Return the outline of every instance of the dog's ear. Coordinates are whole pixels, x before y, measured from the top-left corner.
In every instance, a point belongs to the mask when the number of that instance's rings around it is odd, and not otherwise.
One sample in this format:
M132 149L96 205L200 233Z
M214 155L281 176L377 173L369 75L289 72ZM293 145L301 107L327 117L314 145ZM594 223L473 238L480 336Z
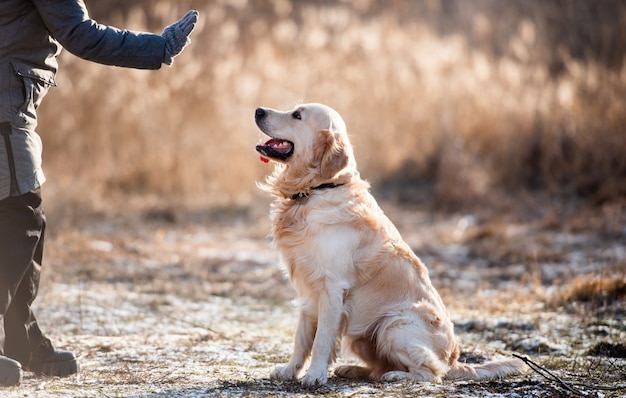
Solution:
M346 149L346 145L341 134L333 134L333 132L329 130L323 130L318 133L318 138L315 143L313 150L315 161L319 163L320 176L325 179L331 179L341 170L347 166L349 161L349 157Z

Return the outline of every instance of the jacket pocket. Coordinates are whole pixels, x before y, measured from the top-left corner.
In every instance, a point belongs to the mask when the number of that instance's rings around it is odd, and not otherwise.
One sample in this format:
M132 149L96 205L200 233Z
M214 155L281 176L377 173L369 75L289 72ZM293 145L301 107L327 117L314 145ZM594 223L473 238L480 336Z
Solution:
M50 86L56 86L55 77L55 72L38 67L19 61L13 60L11 63L15 73L20 81L22 88L21 93L17 92L10 93L16 99L12 102L15 104L20 116L27 121L36 122L36 110L47 92Z

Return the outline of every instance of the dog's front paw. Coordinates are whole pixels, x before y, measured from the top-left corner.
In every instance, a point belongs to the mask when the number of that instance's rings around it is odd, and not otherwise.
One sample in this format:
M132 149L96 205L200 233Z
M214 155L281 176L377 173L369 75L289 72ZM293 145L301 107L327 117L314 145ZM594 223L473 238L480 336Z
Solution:
M276 380L295 380L297 377L297 373L298 369L290 364L286 364L284 365L280 365L276 366L274 370L270 374L270 378Z
M325 369L323 372L312 372L310 369L300 380L301 384L305 386L310 387L325 385L327 382L327 373Z

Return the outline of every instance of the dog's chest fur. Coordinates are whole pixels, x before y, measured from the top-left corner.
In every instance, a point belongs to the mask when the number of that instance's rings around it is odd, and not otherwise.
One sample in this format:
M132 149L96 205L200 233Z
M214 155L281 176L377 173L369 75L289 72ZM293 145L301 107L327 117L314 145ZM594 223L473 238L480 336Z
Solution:
M281 253L283 262L289 274L292 283L300 295L307 290L330 281L343 285L347 288L355 282L355 271L352 255L360 244L361 235L357 229L359 223L353 208L359 204L353 200L338 200L329 203L328 196L333 197L333 193L329 192L298 200L289 200L277 199L272 206L273 235L275 244Z

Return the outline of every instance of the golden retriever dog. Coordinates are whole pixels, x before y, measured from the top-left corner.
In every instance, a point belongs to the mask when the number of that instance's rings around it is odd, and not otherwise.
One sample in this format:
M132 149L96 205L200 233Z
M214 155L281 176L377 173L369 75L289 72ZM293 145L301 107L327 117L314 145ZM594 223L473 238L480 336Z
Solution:
M271 374L272 379L297 380L310 362L300 381L305 386L323 385L327 382L328 367L335 358L340 346L352 352L364 362L366 366L339 366L334 373L341 377L391 381L403 379L438 381L445 377L451 379L488 379L521 372L525 366L521 360L505 359L474 365L458 363L459 351L450 317L438 293L431 283L426 267L403 240L395 227L382 211L369 191L369 184L360 177L344 121L336 111L324 105L315 103L302 105L285 112L267 108L256 108L255 120L258 127L270 139L255 146L263 161L273 160L276 164L275 170L260 187L272 195L271 217L274 241L297 294L299 316L292 358L287 364L276 367Z

